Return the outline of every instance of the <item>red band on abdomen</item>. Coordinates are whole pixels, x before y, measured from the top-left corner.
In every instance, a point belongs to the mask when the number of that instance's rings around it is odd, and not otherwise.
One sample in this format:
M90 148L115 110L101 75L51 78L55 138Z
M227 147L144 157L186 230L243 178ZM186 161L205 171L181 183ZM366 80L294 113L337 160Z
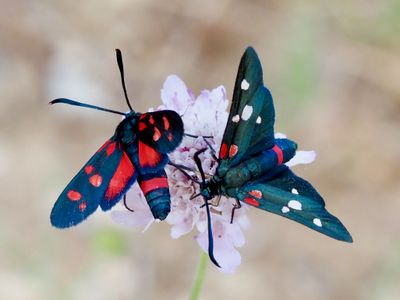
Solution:
M278 165L281 165L283 162L283 153L281 149L276 145L273 145L275 146L271 149L276 153L278 161Z
M145 196L147 193L153 190L160 188L167 188L169 187L167 178L165 177L158 177L160 178L155 178L147 180L142 180L144 181L140 182L140 186Z

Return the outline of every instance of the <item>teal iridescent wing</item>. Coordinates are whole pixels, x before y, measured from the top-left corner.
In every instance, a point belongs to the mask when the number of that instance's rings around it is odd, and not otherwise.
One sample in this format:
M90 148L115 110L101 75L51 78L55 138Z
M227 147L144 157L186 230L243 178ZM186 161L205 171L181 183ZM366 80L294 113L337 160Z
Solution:
M310 183L294 174L291 170L285 166L281 166L274 175L258 179L257 181L250 182L237 190L235 197L248 204L266 211L288 218L335 239L347 242L352 242L352 237L339 219L328 212L325 208L325 203L323 199Z
M220 162L218 169L218 175L223 176L229 168L238 164L242 161L246 159L251 155L273 147L274 143L274 122L275 116L272 97L269 91L263 84L263 76L261 64L254 48L248 47L242 57L239 67L234 89L233 99L219 154Z

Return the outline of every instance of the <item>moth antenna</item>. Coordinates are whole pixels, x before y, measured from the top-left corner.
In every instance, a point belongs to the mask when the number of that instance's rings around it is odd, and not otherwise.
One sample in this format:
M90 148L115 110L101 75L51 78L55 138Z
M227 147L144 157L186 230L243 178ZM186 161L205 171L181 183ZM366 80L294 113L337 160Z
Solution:
M49 104L55 104L60 103L65 104L82 107L94 109L107 112L113 113L121 115L126 116L126 113L121 112L105 108L89 104L84 103L69 99L63 98L57 98L59 99L55 99L49 102Z
M134 210L127 205L126 198L126 194L124 194L123 199L123 203L126 209L132 212L134 212Z
M212 229L211 216L210 209L208 201L209 199L202 197L204 198L207 215L208 240L208 254L210 258L210 259L214 264L220 268L220 266L216 260L214 256L213 249L213 238ZM202 179L201 188L205 185L206 181L204 172L201 163L199 156L200 154L204 152L208 148L203 148L195 153L194 156L194 160L200 173Z
M209 206L208 201L207 199L203 199L205 200L205 203L207 215L208 241L209 241L208 246L208 252L210 259L217 267L221 268L214 256L213 249L213 237L212 230L211 215Z
M120 49L116 49L116 56L117 62L119 69L121 77L121 80L125 98L130 111L133 111L133 109L130 103L127 93L126 84L125 86L124 72L122 56L121 50Z

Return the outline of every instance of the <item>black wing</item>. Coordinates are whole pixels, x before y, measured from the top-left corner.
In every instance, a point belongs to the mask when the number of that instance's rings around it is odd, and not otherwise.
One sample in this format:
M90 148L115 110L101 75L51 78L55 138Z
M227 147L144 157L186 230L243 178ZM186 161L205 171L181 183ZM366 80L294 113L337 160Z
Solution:
M264 87L262 69L259 59L254 49L249 46L242 57L239 67L235 85L232 103L228 120L221 145L219 156L221 160L217 171L219 176L224 176L229 168L236 165L253 154L274 146L274 127L275 115L272 97L268 89Z
M285 166L280 166L280 172L272 178L265 177L253 182L249 182L237 190L236 196L239 200L256 207L293 220L310 228L338 240L348 242L352 242L352 237L339 219L328 212L325 208L325 203L323 199L310 183L294 174L291 170Z

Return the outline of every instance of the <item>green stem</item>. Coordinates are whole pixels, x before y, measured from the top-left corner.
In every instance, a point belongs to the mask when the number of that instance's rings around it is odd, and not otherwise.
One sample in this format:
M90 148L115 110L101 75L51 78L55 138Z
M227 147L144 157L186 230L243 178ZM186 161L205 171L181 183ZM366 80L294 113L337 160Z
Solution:
M203 284L205 277L208 261L208 254L203 251L201 251L201 252L198 264L197 273L193 283L193 285L190 296L189 300L198 300L200 295Z

